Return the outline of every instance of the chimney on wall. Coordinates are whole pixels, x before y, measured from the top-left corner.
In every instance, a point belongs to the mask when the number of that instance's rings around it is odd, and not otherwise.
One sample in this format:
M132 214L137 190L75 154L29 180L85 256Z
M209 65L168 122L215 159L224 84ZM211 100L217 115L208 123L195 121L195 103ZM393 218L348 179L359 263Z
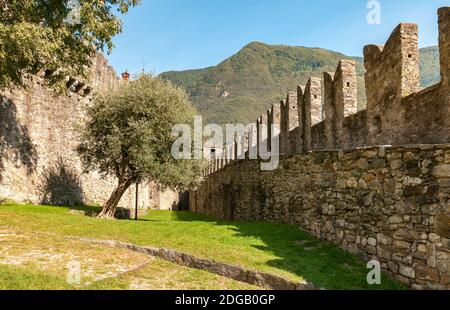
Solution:
M124 82L128 82L130 77L130 75L127 70L123 73L122 74L122 79Z

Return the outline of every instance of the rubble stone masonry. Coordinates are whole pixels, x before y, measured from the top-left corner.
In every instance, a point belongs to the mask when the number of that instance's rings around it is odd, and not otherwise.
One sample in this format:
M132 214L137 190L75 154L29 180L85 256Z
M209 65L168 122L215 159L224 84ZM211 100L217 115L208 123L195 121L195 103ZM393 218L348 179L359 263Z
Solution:
M438 10L441 82L426 89L419 90L418 26L413 24L399 24L384 46L371 45L364 48L366 78L367 110L356 111L357 103L356 75L354 63L345 59L339 63L335 73L324 73L323 88L318 78L311 78L306 86L298 86L297 99L290 93L282 104L281 120L275 119L281 126L280 148L282 155L279 168L274 171L261 171L258 160L234 160L224 167L212 167L199 187L190 191L190 210L232 220L265 221L294 224L320 238L334 243L366 260L379 260L384 271L411 287L419 289L450 289L450 127L449 60L450 6ZM258 118L258 124L272 124L273 116ZM257 134L264 139L271 136L269 131ZM267 141L258 141L257 149Z
M90 82L79 81L71 78L67 80L68 95L59 95L45 85L41 76L37 76L29 81L27 89L16 89L0 93L0 199L5 198L15 201L42 204L62 205L101 204L106 201L118 182L113 178L105 178L94 172L86 174L82 172L81 162L75 150L78 143L76 127L82 124L84 107L90 103L95 92L115 86L120 82L116 74L103 55L98 54L93 63ZM171 191L158 193L150 183L140 186L139 204L141 208L159 207L161 205L173 207L169 200L173 200ZM131 187L122 199L120 206L127 208L135 207L135 188Z
M450 265L450 145L439 145L400 147L375 147L346 151L320 151L283 157L279 168L271 172L260 171L259 161L252 160L238 161L211 175L196 191L192 191L190 197L190 207L192 211L209 214L228 220L263 221L295 224L321 239L333 242L366 260L377 259L382 263L383 269L405 283L420 288L450 288L450 275L448 269Z

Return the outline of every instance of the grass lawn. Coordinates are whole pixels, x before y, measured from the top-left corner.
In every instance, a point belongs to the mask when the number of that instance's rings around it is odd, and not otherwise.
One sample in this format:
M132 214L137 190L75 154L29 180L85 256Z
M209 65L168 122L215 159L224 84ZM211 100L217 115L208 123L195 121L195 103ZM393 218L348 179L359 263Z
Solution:
M9 228L0 228L0 289L137 289L141 290L154 289L180 289L184 290L197 289L215 289L219 290L236 289L256 289L257 287L223 277L204 271L181 266L153 257L123 249L99 245L87 242L65 238L57 235L31 233L16 231ZM79 284L70 286L67 281L67 276L74 274L68 271L75 262L79 268Z
M128 290L132 289L139 290L248 290L255 290L260 288L209 273L204 271L178 266L158 259L153 259L148 266L137 271L121 275L115 278L109 278L85 285L77 286L71 285L67 283L65 276L61 275L59 271L52 272L48 270L44 271L22 266L0 265L0 290L108 290Z
M56 290L71 289L72 287L66 283L64 278L53 275L49 275L42 271L38 271L21 267L8 265L0 265L0 290L35 290L39 289L44 290Z
M14 229L23 233L46 232L66 236L90 237L100 239L116 240L149 246L171 248L201 257L238 265L251 269L264 271L280 275L293 280L306 280L327 289L403 289L402 285L383 274L381 286L369 286L366 281L367 269L363 261L331 244L321 242L293 226L280 224L218 221L206 216L185 212L154 211L139 221L106 221L79 215L70 214L70 208L62 207L19 205L0 205L0 228Z

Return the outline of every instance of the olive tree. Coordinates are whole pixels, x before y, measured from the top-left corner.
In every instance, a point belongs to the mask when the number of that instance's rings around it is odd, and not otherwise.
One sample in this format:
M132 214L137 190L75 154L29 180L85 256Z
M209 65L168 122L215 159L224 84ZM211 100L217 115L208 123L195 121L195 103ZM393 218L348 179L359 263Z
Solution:
M59 88L64 88L64 81L67 76L88 78L89 67L96 52L105 49L109 52L113 47L112 38L122 30L121 22L116 11L124 15L131 7L139 4L141 0L0 0L0 89L13 86L24 86L27 78L40 72L47 72L45 81L50 85Z
M201 174L201 162L190 160L175 160L171 153L172 144L178 138L171 135L173 126L179 124L192 124L195 111L189 101L185 91L160 78L142 74L138 79L120 84L117 88L96 96L86 111L87 118L80 131L81 144L77 147L86 171L98 171L104 175L115 176L119 182L108 200L104 203L100 218L113 218L115 210L122 196L131 185L140 179L153 180L162 187L168 187L181 190L195 183Z

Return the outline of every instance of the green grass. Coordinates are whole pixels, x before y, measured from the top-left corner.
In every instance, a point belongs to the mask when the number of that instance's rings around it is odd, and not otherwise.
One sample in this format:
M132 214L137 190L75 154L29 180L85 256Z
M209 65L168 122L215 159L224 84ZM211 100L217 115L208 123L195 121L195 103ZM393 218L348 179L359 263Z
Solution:
M128 289L151 290L167 289L188 290L208 289L223 290L253 290L257 287L208 272L179 265L140 253L66 238L52 234L35 234L16 231L10 228L0 228L0 290L79 290L124 290ZM66 280L69 271L68 262L80 262L79 284L75 286L69 285Z
M65 279L39 271L31 270L26 268L15 266L0 265L0 290L66 290L75 288L66 283Z
M328 289L403 289L402 285L383 274L382 286L369 286L366 281L367 269L363 261L331 244L321 242L293 226L278 224L246 222L234 222L218 221L206 216L184 212L154 211L139 221L106 221L78 215L69 214L69 208L64 207L4 205L0 207L0 226L7 226L25 232L48 232L68 236L79 236L103 239L111 239L143 245L176 249L201 257L239 265L249 268L273 273L295 280L306 280Z
M16 266L0 265L0 290L76 290L81 288L75 286L69 285L64 277L46 272L31 269L26 267ZM83 289L89 290L116 289L128 289L128 284L120 278L118 279L109 279L97 282Z
M0 290L129 290L132 283L141 283L139 290L145 290L149 289L156 290L164 289L191 290L225 289L234 290L254 290L259 288L254 286L218 276L205 271L178 266L161 260L156 260L147 267L141 270L122 275L116 278L109 278L95 282L86 286L76 286L68 284L66 280L63 276L46 272L39 271L28 267L16 266L0 265Z
M134 285L135 289L144 290L238 290L256 290L261 288L210 273L206 271L179 266L162 260L156 259L147 267L134 272L123 275L118 278L111 278L97 282L89 286L88 289L128 289Z

